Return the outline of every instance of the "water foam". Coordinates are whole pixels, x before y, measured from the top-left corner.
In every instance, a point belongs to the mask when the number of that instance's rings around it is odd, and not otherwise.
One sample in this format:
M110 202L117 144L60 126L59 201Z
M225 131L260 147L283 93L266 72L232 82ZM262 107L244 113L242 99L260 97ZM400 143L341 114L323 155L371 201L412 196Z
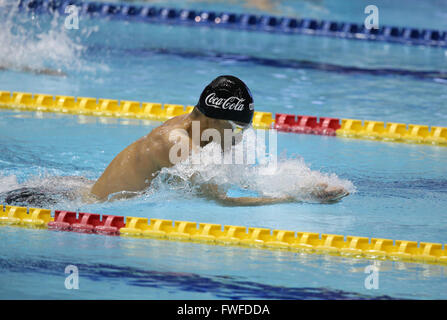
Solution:
M67 209L73 209L83 204L83 193L90 188L94 182L83 177L77 176L54 176L46 174L36 176L32 176L23 182L19 182L16 175L0 175L0 204L6 203L5 199L11 195L20 199L15 205L39 207L52 209L56 204ZM34 201L30 204L28 201Z
M0 20L0 37L1 41L0 52L0 69L9 69L28 72L41 73L55 75L65 75L67 71L81 69L83 64L80 57L84 49L80 39L70 36L69 31L64 26L64 20L59 17L57 13L51 16L42 16L31 14L18 13L18 7L7 1L0 1L0 12L2 12Z
M266 145L262 143L250 143L249 139L253 139L253 135L246 132L241 143L230 148L233 154L256 152L256 163L252 164L245 160L243 164L225 164L225 155L217 143L210 143L200 150L200 164L196 164L192 157L169 168L163 168L152 182L149 194L153 194L153 190L169 189L188 193L192 190L198 192L198 186L206 183L218 185L225 190L237 188L242 191L247 190L260 196L267 197L293 197L296 201L315 202L320 202L321 198L319 196L326 187L345 190L348 194L357 191L351 181L339 178L335 173L328 174L317 170L311 170L302 157L297 156L292 158L287 158L284 152L277 161L276 155L271 152L266 152Z

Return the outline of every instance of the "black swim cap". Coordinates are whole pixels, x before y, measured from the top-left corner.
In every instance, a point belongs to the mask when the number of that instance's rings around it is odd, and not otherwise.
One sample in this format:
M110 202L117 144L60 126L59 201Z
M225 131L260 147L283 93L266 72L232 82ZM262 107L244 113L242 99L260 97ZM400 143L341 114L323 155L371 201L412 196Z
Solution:
M196 106L204 115L211 118L235 121L247 124L250 124L253 118L254 110L253 98L249 89L241 80L233 76L227 75L216 77L205 89L204 89Z

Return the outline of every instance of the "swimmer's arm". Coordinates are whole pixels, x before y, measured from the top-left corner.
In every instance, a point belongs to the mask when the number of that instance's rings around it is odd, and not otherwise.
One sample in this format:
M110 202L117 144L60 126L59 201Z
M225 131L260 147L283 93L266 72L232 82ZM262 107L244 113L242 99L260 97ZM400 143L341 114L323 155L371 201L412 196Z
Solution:
M259 206L264 205L281 203L292 202L295 200L290 197L277 197L273 198L261 197L229 197L225 196L221 198L214 199L219 203L225 206Z
M282 197L274 197L270 198L266 197L228 197L225 192L219 189L218 185L212 184L205 184L201 186L202 195L208 199L213 200L225 206L256 206L272 204L291 202L295 201L293 197L288 196Z

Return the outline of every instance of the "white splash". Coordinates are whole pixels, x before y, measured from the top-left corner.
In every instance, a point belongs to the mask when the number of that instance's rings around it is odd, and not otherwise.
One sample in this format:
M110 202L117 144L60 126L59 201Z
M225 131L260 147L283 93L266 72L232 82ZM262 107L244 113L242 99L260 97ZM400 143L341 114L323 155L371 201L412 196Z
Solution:
M8 192L19 189L31 189L32 194L34 189L36 192L44 194L48 196L43 198L40 204L46 208L53 208L56 202L58 206L67 206L67 208L71 209L82 204L83 198L82 194L91 187L94 181L78 176L57 176L46 173L29 177L25 182L19 182L15 175L3 175L0 171L0 203L3 203ZM18 190L18 195L21 193Z
M169 168L163 168L158 175L152 182L149 193L153 194L153 189L158 190L169 189L188 193L192 190L196 190L198 185L205 183L216 184L225 189L236 188L253 192L266 197L292 197L298 201L319 202L318 194L326 188L341 189L351 193L356 191L354 185L349 180L341 179L334 173L330 174L310 169L301 157L287 158L282 155L278 161L272 154L266 153L266 144L248 144L240 143L232 147L233 154L240 152L242 147L247 152L256 152L257 160L255 164L219 164L224 162L224 156L219 145L215 143L211 143L200 150L200 164L194 164L192 157ZM247 141L247 135L244 135L243 142ZM250 151L250 146L256 149ZM222 158L216 160L216 156Z
M15 175L8 175L6 176L0 176L0 193L15 189L19 187L19 184Z
M81 35L86 32L91 32L86 28L81 32L76 33L65 28L64 23L64 19L56 13L51 16L19 12L17 6L8 1L4 2L0 2L0 37L1 41L0 50L0 69L9 69L28 72L41 73L56 75L65 75L67 71L78 70L85 70L85 62L81 60L81 55L85 48L81 43Z

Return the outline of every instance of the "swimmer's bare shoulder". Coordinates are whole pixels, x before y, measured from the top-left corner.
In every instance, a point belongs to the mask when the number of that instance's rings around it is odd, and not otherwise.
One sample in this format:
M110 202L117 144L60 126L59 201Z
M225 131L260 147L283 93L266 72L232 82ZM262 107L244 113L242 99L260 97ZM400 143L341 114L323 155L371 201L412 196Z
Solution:
M90 193L98 200L105 200L111 194L122 191L133 192L141 191L149 186L157 171L164 167L172 166L169 160L169 150L173 143L169 139L169 131L176 128L182 129L184 126L184 117L178 116L165 122L158 127L153 129L150 133L134 142L119 153L112 161L105 170L101 176L91 188Z
M144 138L140 138L120 152L111 162L100 177L92 187L91 192L94 195L100 200L104 200L109 195L113 193L125 190L128 191L138 191L142 189L145 183L146 169L151 168L155 169L155 163L148 153L148 157L144 157L144 152L150 153L150 149L145 144Z

